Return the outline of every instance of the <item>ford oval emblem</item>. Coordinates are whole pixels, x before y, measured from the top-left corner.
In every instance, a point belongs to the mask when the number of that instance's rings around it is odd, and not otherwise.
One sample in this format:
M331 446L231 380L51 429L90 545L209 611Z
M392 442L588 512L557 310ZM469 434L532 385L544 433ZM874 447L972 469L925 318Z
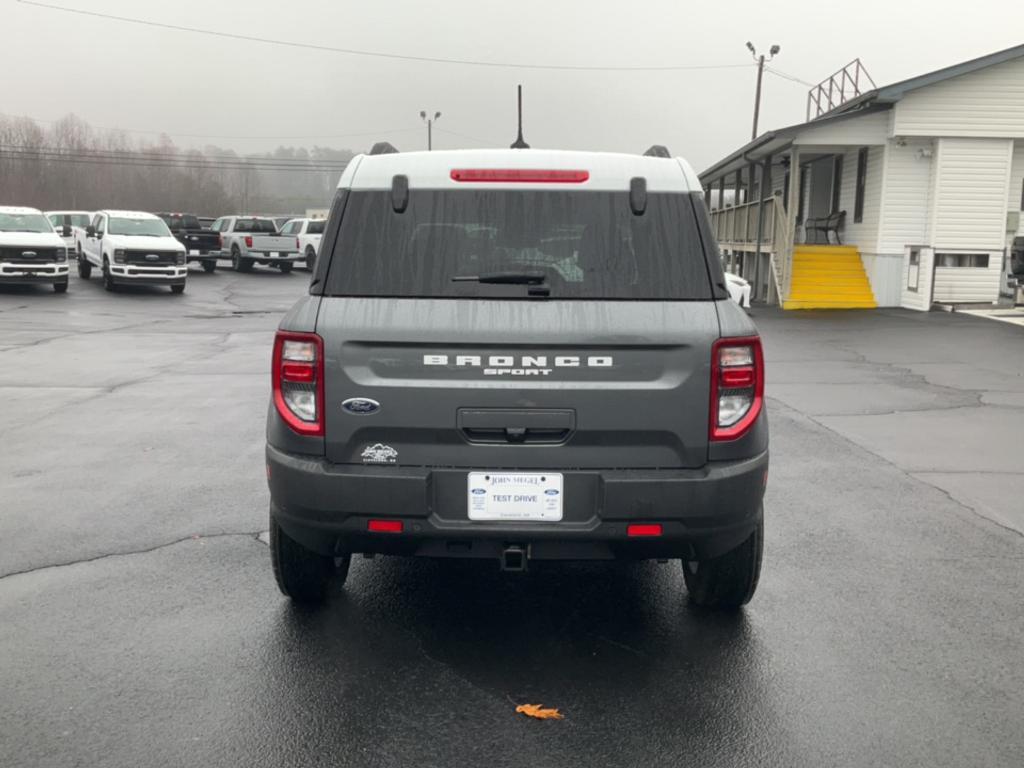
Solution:
M342 402L342 409L348 413L355 415L370 415L379 411L382 405L377 401L372 399L359 397L357 398L350 398Z
M486 490L482 488L474 488L470 491L475 495L481 495L486 493Z
M545 489L545 494L549 496L556 496L560 493L557 489L551 488L546 490Z

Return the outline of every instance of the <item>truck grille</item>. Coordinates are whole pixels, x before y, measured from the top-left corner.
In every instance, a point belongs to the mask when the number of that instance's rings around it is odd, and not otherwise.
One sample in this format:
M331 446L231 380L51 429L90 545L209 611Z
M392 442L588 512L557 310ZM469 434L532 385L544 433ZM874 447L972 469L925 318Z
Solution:
M171 251L129 250L125 254L125 263L142 265L157 266L172 265L176 263L177 257L177 252ZM151 258L154 256L158 258Z
M57 256L57 248L5 247L0 248L0 249L0 261L5 262L30 263L32 262L51 263L55 261Z

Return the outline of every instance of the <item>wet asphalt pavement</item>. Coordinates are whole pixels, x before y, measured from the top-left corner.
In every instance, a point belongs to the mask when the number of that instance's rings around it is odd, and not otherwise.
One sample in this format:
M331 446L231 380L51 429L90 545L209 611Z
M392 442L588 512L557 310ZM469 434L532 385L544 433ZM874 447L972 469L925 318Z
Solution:
M270 343L279 316L304 289L305 273L192 273L184 297L146 288L114 295L74 278L67 297L36 289L0 292L0 766L555 766L819 766L828 765L1017 766L1024 751L1024 468L1024 331L1011 325L946 313L788 313L754 310L766 342L773 462L766 504L767 546L761 589L747 610L729 616L688 609L679 564L546 564L521 577L502 574L490 563L355 560L346 589L322 610L296 610L276 591L265 544L267 499L262 457ZM514 713L516 703L559 707L567 719L540 723Z

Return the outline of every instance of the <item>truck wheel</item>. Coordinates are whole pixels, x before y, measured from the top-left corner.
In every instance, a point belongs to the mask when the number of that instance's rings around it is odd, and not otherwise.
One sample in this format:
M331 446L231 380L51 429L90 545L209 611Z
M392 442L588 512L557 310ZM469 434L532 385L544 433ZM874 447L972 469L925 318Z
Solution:
M77 264L78 274L80 278L87 280L91 277L92 265L87 261L83 253L80 250L77 255Z
M66 293L68 289L68 281L66 280L62 282L57 282L53 284L53 289L55 293Z
M172 294L180 295L184 292L185 288L184 283L179 285L171 285L170 288Z
M297 603L314 604L323 602L332 582L343 584L347 576L350 563L350 555L337 559L321 555L306 548L289 537L280 527L271 513L270 522L270 546L274 576L281 592Z
M281 262L278 266L282 274L289 274L292 270L293 264L289 262Z
M763 520L746 540L736 548L718 557L701 561L682 561L683 573L691 604L711 608L738 608L746 604L753 596L757 588L762 562L764 529Z
M250 259L242 258L241 253L237 246L233 246L231 252L231 257L233 269L238 272L250 272L253 267L253 261Z
M217 265L214 260L202 260L202 267L205 272L210 273L215 272Z
M316 261L316 253L312 247L307 247L305 254L305 265L308 270L312 272L314 270Z
M111 292L116 291L116 285L110 273L109 262L106 258L103 259L102 276L103 286L106 291Z

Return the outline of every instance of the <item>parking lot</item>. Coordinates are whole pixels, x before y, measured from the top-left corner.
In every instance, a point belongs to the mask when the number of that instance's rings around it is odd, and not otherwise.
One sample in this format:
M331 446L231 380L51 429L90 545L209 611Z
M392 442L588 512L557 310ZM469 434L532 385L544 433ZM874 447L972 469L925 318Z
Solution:
M487 562L355 560L346 588L323 610L296 610L276 590L265 543L268 498L262 461L271 338L281 313L305 290L306 272L203 273L193 267L185 295L141 288L112 294L72 276L69 294L56 297L48 288L0 289L0 766L610 765L791 766L854 765L1009 766L1023 754L1024 518L1024 330L1010 324L954 314L897 311L810 313L753 310L765 340L773 456L766 506L767 542L761 589L746 610L730 616L687 608L679 563L543 565L517 577ZM521 702L558 707L567 719L540 723L514 713Z

